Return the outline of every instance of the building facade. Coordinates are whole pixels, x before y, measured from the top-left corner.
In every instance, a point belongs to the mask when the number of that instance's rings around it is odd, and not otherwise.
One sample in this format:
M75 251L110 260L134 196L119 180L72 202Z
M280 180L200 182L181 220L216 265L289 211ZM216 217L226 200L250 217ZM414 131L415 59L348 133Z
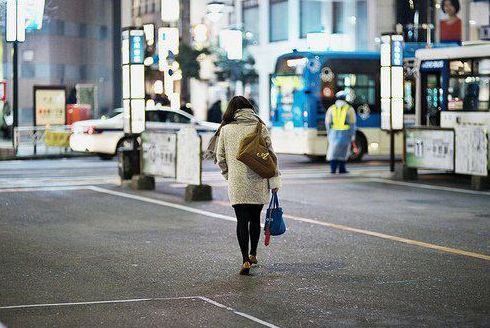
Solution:
M75 0L52 0L46 1L42 29L26 33L26 40L18 45L19 83L19 125L33 125L33 86L38 85L50 85L65 86L68 97L77 83L92 84L97 87L97 99L98 107L95 115L99 115L120 105L120 83L117 77L120 69L119 54L120 25L115 27L114 24L120 23L120 1L90 0L79 1ZM10 103L12 98L12 58L11 53L12 45L5 42L5 38L2 38L3 63L0 78L7 81L8 98ZM5 22L5 11L2 11L2 22ZM118 47L117 53L113 50Z

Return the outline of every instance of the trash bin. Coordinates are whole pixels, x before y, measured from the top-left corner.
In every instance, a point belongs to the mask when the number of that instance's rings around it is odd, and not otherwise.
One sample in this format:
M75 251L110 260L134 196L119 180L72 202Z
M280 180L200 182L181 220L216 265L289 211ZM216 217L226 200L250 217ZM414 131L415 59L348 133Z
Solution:
M129 137L125 138L118 149L118 172L121 179L126 180L131 179L133 175L138 175L140 172L140 153L139 144L136 137Z

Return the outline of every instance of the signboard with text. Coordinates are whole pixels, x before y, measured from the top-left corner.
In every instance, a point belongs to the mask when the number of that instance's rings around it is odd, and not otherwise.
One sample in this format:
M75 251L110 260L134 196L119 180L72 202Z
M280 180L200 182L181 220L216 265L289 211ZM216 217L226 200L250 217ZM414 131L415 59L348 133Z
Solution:
M381 130L403 130L403 105L404 83L403 58L403 36L399 35L383 35L381 39L382 40L380 65L381 65L380 79L381 93Z
M177 181L183 183L197 185L201 185L201 138L198 134L195 128L183 128L178 133L177 140L178 138L177 147Z
M406 166L411 168L432 169L436 169L454 171L455 152L454 151L455 147L454 142L455 139L454 130L450 129L439 129L417 128L407 128L405 131L405 140Z
M35 126L58 125L64 125L66 121L66 91L64 87L60 86L34 86L34 105L33 109L34 124Z
M177 143L177 138L175 133L153 132L146 131L141 134L142 142L142 172L147 175L174 178L176 177L176 165Z
M455 127L456 137L456 148L455 171L456 173L472 175L487 176L488 174L488 139L486 129L479 127L473 127L469 126L467 127Z

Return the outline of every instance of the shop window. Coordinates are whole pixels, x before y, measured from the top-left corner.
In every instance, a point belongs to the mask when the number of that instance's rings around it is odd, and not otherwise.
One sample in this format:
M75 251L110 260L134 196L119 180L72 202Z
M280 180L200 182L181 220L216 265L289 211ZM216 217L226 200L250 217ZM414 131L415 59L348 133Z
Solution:
M288 0L270 0L270 18L269 22L270 30L270 41L272 42L286 40L288 39Z

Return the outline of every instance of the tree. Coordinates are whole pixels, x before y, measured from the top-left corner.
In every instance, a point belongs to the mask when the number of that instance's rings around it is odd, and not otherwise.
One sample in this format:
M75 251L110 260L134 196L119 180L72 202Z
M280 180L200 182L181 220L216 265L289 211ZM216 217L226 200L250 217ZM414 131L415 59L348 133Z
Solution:
M216 74L219 81L231 81L233 82L240 81L244 84L252 84L256 82L258 78L258 74L255 69L255 60L246 49L252 43L246 38L242 38L242 46L244 50L242 60L231 60L227 58L226 52L221 49L216 49L214 50L218 57L217 61L215 63L217 70Z

